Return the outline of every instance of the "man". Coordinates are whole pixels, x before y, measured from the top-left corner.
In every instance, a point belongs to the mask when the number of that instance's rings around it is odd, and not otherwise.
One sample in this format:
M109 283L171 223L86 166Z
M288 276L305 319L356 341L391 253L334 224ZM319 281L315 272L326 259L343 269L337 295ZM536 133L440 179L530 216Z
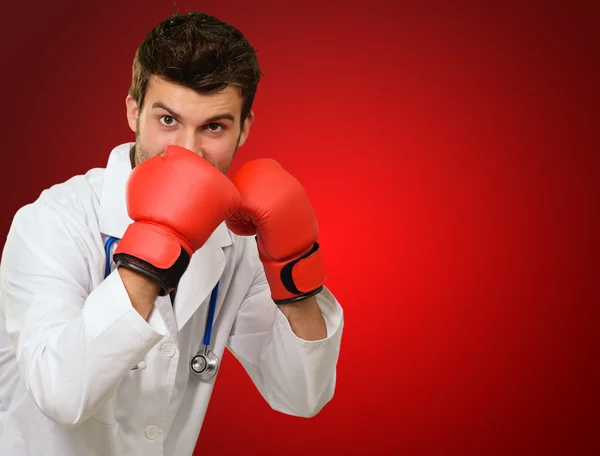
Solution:
M0 454L16 456L192 455L216 377L214 361L228 348L244 367L261 394L273 409L295 416L312 417L333 397L343 323L342 308L324 284L325 276L315 216L307 196L299 183L274 160L262 159L245 163L231 180L225 175L238 148L246 142L254 116L251 108L260 73L254 50L237 29L200 12L168 17L149 33L135 54L132 85L126 100L128 124L135 133L135 143L120 144L111 152L105 169L95 169L45 190L35 202L18 210L5 243L0 270Z

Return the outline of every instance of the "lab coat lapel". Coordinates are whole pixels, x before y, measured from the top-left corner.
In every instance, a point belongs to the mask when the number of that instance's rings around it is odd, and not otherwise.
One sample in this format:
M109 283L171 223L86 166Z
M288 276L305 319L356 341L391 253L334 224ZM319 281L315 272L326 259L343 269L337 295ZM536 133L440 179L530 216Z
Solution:
M188 268L180 281L175 302L175 313L178 329L180 331L194 313L198 310L201 305L208 309L210 295L223 273L226 263L225 249L232 244L231 237L225 223L222 223L212 234L207 241L192 257ZM214 319L216 320L224 292L224 287L220 287Z
M100 231L107 236L112 236L121 239L128 225L134 221L128 215L126 204L126 186L128 177L132 170L130 158L130 151L134 143L126 143L116 147L111 151L105 171L104 176L102 190L100 197L99 220Z

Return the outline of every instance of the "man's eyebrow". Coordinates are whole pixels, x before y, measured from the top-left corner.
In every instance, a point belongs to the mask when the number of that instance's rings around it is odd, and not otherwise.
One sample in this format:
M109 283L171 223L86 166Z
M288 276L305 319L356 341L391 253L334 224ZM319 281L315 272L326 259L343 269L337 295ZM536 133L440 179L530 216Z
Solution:
M224 113L222 114L216 115L206 120L206 123L212 123L221 120L226 119L232 121L230 122L235 122L235 118L233 114L229 113Z
M155 102L152 104L152 108L160 108L166 110L171 116L177 120L181 120L181 116L177 113L162 103L160 102Z

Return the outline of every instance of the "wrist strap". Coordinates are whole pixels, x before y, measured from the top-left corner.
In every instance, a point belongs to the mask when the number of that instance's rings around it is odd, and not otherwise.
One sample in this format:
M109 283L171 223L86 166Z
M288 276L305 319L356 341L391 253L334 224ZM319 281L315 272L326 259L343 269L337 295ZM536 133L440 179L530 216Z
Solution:
M273 261L263 261L266 276L271 289L272 298L276 304L283 304L292 303L318 294L323 288L326 277L322 256L319 244L315 242L310 250L301 256L293 260L281 262Z
M190 261L190 257L185 250L181 247L181 253L179 257L172 266L167 269L161 269L141 259L125 253L119 253L114 255L114 260L117 267L123 267L128 268L141 274L158 284L161 288L158 296L166 296L176 289L183 274L186 270Z
M176 288L190 261L192 252L191 244L183 237L169 228L152 222L140 221L132 223L128 226L114 254L113 259L117 267L125 267L140 273L156 283L161 287L160 296L164 296Z

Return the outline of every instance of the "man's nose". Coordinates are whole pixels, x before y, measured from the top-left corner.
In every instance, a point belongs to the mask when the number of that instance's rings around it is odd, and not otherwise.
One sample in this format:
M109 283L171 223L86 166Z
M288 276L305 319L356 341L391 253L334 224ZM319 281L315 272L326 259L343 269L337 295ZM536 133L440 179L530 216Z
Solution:
M202 156L202 148L196 135L194 131L189 131L185 130L187 131L183 131L178 135L176 143L177 146L185 148L201 156Z

